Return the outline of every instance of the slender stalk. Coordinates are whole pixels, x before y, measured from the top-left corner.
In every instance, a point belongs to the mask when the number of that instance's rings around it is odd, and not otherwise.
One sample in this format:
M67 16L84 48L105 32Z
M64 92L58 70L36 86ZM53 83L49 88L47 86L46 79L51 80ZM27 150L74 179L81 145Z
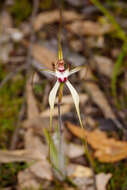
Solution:
M64 134L62 121L61 114L61 108L60 110L61 106L61 103L63 95L63 86L65 85L61 84L60 86L58 100L58 121L59 137L59 143L58 152L59 168L58 168L59 170L62 174L62 178L65 177L65 172L66 174L65 167L65 162L64 147Z
M64 178L65 176L65 172L66 174L65 167L65 162L64 147L64 139L63 126L61 116L61 112L60 108L61 104L59 102L58 105L58 116L59 130L59 141L58 154L59 166L59 170L62 172L63 176Z

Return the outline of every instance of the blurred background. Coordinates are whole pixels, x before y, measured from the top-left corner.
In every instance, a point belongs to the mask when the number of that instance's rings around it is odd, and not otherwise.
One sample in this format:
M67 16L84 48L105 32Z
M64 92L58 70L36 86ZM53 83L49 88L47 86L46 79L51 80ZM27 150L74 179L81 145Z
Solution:
M127 2L124 0L65 0L61 1L55 0L5 0L0 2L0 107L0 189L12 190L13 189L40 189L45 190L56 189L74 190L72 189L90 190L94 189L93 178L90 166L85 156L81 141L82 135L87 139L89 146L90 152L95 162L94 170L97 183L97 190L127 190L127 83ZM78 73L72 75L69 79L79 94L81 115L85 127L84 132L80 130L78 119L71 96L67 88L65 86L63 101L61 108L62 119L64 128L64 134L66 141L65 151L67 156L67 174L71 179L73 183L67 181L61 182L54 178L51 166L48 161L48 146L43 132L43 128L49 128L49 114L48 95L56 80L41 70L44 68L53 69L52 63L56 63L58 54L58 36L60 19L59 16L59 9L62 5L62 45L64 60L72 68L82 65L87 65ZM57 122L57 104L54 111L54 126Z

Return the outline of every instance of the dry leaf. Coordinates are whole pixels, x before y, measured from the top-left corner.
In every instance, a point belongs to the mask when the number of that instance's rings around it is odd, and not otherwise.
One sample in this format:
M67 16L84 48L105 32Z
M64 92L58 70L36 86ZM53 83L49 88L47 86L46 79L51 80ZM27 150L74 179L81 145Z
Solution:
M7 151L0 150L0 163L16 162L23 162L28 161L26 162L31 162L37 160L35 161L40 160L41 160L41 157L38 157L38 155L34 155L33 152L34 151L28 150L19 150L9 151L5 150Z
M32 54L35 60L36 59L40 64L44 64L41 66L44 66L50 69L52 69L52 63L55 62L56 62L57 58L56 54L54 53L50 50L49 49L37 44L35 44L34 46L33 44L32 53ZM37 67L37 64L33 65L36 67Z
M104 48L104 44L105 46L104 41L104 36L87 36L86 40L85 38L85 43L88 48Z
M98 161L105 162L116 162L123 159L127 158L127 142L121 142L123 141L116 140L113 138L111 138L107 137L106 133L102 132L101 131L97 129L92 131L91 132L84 129L84 130L79 127L76 126L68 122L67 121L67 126L71 131L73 134L80 138L86 138L88 143L92 146L95 150L94 156L100 160Z
M105 34L111 32L113 30L111 26L111 24L107 24L109 23L102 25L96 22L90 21L76 21L74 22L66 25L66 28L73 33L82 35L88 35L97 36ZM80 31L79 29L80 27Z
M97 190L106 190L106 186L111 178L112 176L113 175L109 173L109 174L100 173L96 175L96 182Z
M35 175L30 172L29 169L25 169L24 171L20 171L18 174L18 190L27 189L27 188L30 189L39 189L40 188L40 184L38 182L35 178Z
M78 145L73 143L68 144L65 148L65 151L68 157L71 158L75 158L83 155L84 153L84 147L82 145Z
M90 94L94 102L100 107L106 118L116 119L114 118L116 118L109 104L108 103L104 94L95 83L86 83L85 82L84 87ZM85 79L86 79L86 78L90 80L93 79L93 75L91 71L90 72L90 68L87 72L87 75Z
M74 183L75 184L77 185L80 190L94 190L93 179L92 170L89 168L82 165L74 164L69 164L67 168L67 174L71 179Z
M0 30L1 30L5 32L7 29L12 27L13 25L13 21L11 16L7 10L3 10L2 12L1 10L0 21L0 26L1 26Z
M81 52L83 48L83 46L81 40L76 39L72 39L70 42L70 45L73 50L77 52Z
M38 70L43 69L45 68L43 67L45 67L52 70L52 63L55 62L56 62L57 58L56 54L52 51L45 47L38 44L33 44L32 49L32 55L33 57L37 62L32 62L33 66L37 68ZM27 48L29 47L29 42L25 40L22 40L22 44ZM38 61L40 63L37 63Z
M64 104L66 105L61 105L61 115L63 115L70 111L71 107L70 103L69 105L67 104L68 105ZM48 109L47 109L40 114L41 117L49 117L50 111L49 107ZM53 112L53 116L58 116L58 109L59 108L55 107Z
M73 104L73 100L71 95L65 95L67 96L63 96L62 100L62 104ZM79 94L80 96L80 103L86 103L88 99L88 95L87 95L83 93L84 94ZM57 103L58 102L58 98L57 96L55 103Z
M73 177L71 178L77 177L81 178L85 177L88 178L93 176L92 170L89 168L81 165L75 164L70 164L67 169L68 171L68 176Z
M26 87L27 93L27 107L28 119L25 123L24 121L24 126L26 129L24 140L26 150L31 151L33 155L35 155L40 158L39 161L37 161L31 164L29 168L21 172L20 173L18 177L18 184L20 189L25 188L36 188L40 186L40 181L37 179L43 179L52 180L53 178L52 169L51 171L51 166L49 163L47 158L48 154L48 146L43 144L38 135L35 135L35 130L37 130L36 126L37 122L33 121L37 119L39 123L41 121L39 118L39 113L35 99L32 91L31 80L29 79ZM30 180L30 183L26 182L28 181L23 177L27 175L26 179ZM44 125L44 124L42 121L41 124L42 128ZM25 126L26 123L26 128Z
M37 31L38 30L46 24L50 24L55 22L58 21L59 21L59 12L58 10L55 10L51 11L49 13L49 11L42 13L39 14L36 18L34 22L34 29ZM80 15L77 13L73 11L69 11L71 10L67 11L63 11L63 18L65 22L66 22L79 19L83 18L80 16L82 15Z
M100 71L99 72L105 75L110 78L112 77L113 65L113 64L112 60L107 57L103 56L96 55L95 57L94 55L92 62L93 62L92 65L94 67L98 67L96 68Z
M113 112L104 94L99 88L97 85L97 84L90 82L91 83L87 82L85 83L84 84L84 88L88 91L91 96L93 100L101 109L105 117L108 118L112 119L115 123L117 127L121 129L122 128L123 130L123 128L120 123L117 119L117 118ZM92 80L93 79L93 75L91 70L89 69L88 68L86 76L85 73L86 73L85 69L84 68L81 72L81 78L82 78L87 79L86 78L89 80ZM84 78L84 74L85 76L85 78Z
M37 105L33 92L32 86L32 82L30 81L32 81L32 77L30 77L27 82L26 88L26 92L27 106L27 114L29 119L31 119L35 117L38 117L39 115L39 111L37 107Z
M48 146L43 144L39 137L34 134L34 130L31 128L32 129L28 129L27 133L25 133L25 145L26 149L33 151L33 155L34 154L39 157L41 157L41 161L39 161L33 164L29 167L29 170L34 174L40 178L45 179L43 178L50 180L52 180L52 175L51 166L48 161L47 159L48 153Z

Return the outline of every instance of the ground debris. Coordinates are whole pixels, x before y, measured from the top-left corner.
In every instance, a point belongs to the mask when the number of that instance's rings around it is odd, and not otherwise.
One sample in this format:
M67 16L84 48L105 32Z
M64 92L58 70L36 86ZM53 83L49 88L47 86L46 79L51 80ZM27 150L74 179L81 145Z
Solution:
M123 141L116 140L113 138L111 138L107 137L106 133L103 132L97 129L96 129L92 131L88 131L84 129L79 128L79 127L72 124L68 122L67 121L67 126L73 134L80 138L86 138L87 140L87 141L95 151L94 154L95 157L99 159L99 161L104 162L110 163L119 161L120 160L125 159L127 156L127 142Z
M58 22L59 20L59 12L58 10L55 10L51 11L50 12L48 11L44 13L40 13L36 18L34 22L34 28L36 31L43 27L46 24L51 24L55 22ZM77 13L73 11L63 11L63 17L65 22L66 20L66 22L75 20L80 19L83 17Z

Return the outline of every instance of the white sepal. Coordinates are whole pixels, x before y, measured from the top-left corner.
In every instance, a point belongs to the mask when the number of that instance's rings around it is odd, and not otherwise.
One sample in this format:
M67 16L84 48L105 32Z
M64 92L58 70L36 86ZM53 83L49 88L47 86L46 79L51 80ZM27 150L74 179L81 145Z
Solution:
M66 85L68 86L68 87L70 91L75 105L77 113L81 127L83 128L83 126L80 114L79 105L79 96L76 90L75 89L67 79Z
M71 70L70 69L69 76L79 71L83 68L85 67L83 66L79 66L75 68Z
M57 81L51 91L50 90L49 98L50 112L50 130L52 127L52 117L54 108L55 100L58 89L60 85L61 84Z
M42 72L50 74L51 75L56 76L55 72L47 69L40 69L41 72L44 73Z

